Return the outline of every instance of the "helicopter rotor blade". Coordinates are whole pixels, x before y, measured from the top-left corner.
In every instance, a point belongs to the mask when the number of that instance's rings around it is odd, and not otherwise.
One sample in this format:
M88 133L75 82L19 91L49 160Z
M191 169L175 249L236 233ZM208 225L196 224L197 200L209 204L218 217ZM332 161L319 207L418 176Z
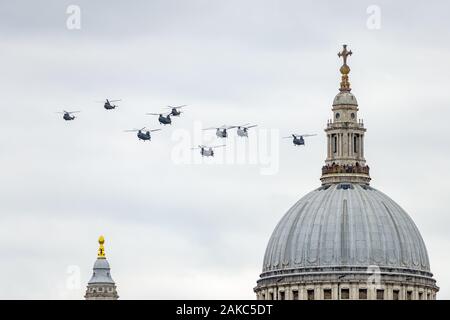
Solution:
M225 147L226 145L225 144L223 145L212 146L209 148L214 148Z
M152 129L147 131L153 132L157 131L161 131L163 129Z
M306 137L315 136L318 134L292 134L295 135L297 137Z
M109 100L109 102L118 102L123 100L119 99L117 100Z
M244 127L248 129L251 128L259 126L257 125L252 125L250 126L249 126Z

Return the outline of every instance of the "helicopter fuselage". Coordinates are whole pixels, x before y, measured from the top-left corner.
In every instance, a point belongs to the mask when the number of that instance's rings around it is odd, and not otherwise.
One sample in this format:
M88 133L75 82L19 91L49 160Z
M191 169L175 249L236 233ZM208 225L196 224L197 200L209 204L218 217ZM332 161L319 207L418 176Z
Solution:
M180 111L176 108L172 108L171 115L174 116L179 116L181 115L181 111Z
M149 131L146 132L138 131L137 136L140 140L147 141L147 140L149 141L151 140L151 136Z
M63 119L67 121L70 121L75 119L75 116L71 116L70 114L66 113L63 115Z
M225 129L217 129L216 132L217 137L222 138L226 138L228 137L227 130Z
M293 142L293 144L298 146L305 145L305 142L303 137L294 137Z
M238 128L237 131L238 136L244 137L248 137L248 130L247 130L244 128Z
M209 156L213 157L214 156L214 152L212 148L201 148L200 152L202 156L211 157Z
M165 116L161 115L160 115L158 119L160 124L165 124L163 125L171 124L172 122L170 116L170 115Z
M113 105L108 102L104 104L104 108L108 110L111 110L116 108L118 106L114 105Z

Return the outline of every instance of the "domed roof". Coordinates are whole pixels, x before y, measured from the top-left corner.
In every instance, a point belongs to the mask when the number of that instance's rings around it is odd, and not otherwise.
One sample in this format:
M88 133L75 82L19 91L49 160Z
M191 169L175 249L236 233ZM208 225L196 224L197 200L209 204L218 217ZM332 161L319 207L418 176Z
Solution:
M110 266L106 258L99 258L94 262L93 274L88 284L100 284L98 283L107 284L114 284L114 282L110 274Z
M372 265L383 267L416 270L426 272L430 271L428 256L424 242L414 222L404 210L390 198L381 192L371 187L364 185L343 183L320 188L311 192L298 201L285 215L274 230L267 247L264 259L263 272L279 271L315 267L332 267L349 266L366 267Z
M357 106L358 104L356 98L353 94L348 91L340 91L335 97L333 102L333 106L340 105L353 105Z

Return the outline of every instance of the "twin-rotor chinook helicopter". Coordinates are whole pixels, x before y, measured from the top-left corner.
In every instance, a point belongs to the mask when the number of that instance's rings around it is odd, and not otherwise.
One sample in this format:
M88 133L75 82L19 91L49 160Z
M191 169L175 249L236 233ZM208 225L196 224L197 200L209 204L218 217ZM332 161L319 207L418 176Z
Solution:
M140 129L136 129L126 130L123 132L137 132L137 136L139 140L147 141L151 141L151 132L159 131L163 129L148 129L145 127L144 127ZM147 131L144 131L145 130Z
M237 132L238 136L244 137L248 137L248 129L252 128L257 126L258 125L254 125L244 124L246 125L237 126Z
M214 151L213 149L221 147L225 147L227 145L208 146L210 147L203 145L199 145L198 147L192 148L190 149L193 150L200 149L200 154L205 157L214 157Z
M316 136L316 134L291 134L291 136L283 137L283 139L289 138L293 138L293 143L296 147L297 146L305 145L305 141L304 139L305 137Z
M146 113L146 115L150 115L159 116L158 119L159 123L165 125L171 125L172 123L171 116L172 112L168 112L170 113L163 113L159 114L155 113Z

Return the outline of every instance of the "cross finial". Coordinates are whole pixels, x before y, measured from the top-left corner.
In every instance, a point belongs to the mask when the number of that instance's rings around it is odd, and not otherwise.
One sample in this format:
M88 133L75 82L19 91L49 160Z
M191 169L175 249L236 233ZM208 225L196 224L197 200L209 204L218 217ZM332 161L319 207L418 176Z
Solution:
M351 55L352 55L352 51L351 50L347 50L347 45L345 44L344 43L342 52L339 52L338 55L339 57L343 57L343 65L347 65L347 57Z
M347 45L343 44L343 51L338 53L338 57L343 58L343 64L340 69L342 80L340 84L340 91L351 91L350 84L348 80L348 75L350 71L350 67L347 64L347 60L348 56L352 55L352 51L351 50L347 50Z

